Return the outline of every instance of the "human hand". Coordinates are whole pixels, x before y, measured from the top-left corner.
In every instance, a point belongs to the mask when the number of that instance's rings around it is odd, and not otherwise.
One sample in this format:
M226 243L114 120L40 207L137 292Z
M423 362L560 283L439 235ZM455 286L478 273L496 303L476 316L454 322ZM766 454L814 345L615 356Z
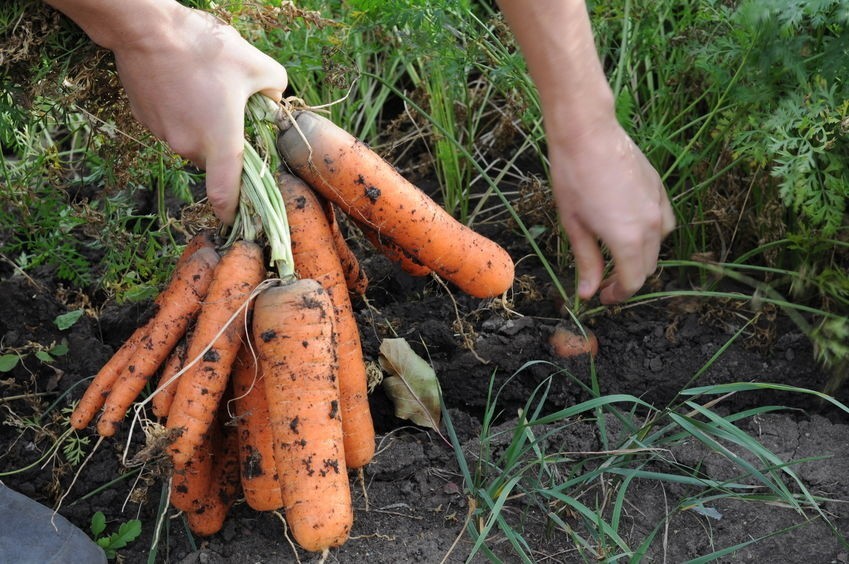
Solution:
M134 116L175 151L206 171L206 188L208 199L216 215L227 224L233 223L238 203L244 139L244 112L247 99L258 91L274 100L280 100L287 85L287 74L284 67L252 46L233 28L207 13L186 8L174 2L169 11L169 17L152 23L144 35L134 40L120 41L112 46L120 79L126 91Z
M675 226L675 217L659 175L612 115L600 121L576 138L549 137L556 140L549 147L553 190L560 217L571 244L579 274L578 295L587 300L601 287L600 299L604 303L621 302L635 293L655 270L661 241ZM614 269L608 279L602 280L604 260L598 240L606 244L613 259Z

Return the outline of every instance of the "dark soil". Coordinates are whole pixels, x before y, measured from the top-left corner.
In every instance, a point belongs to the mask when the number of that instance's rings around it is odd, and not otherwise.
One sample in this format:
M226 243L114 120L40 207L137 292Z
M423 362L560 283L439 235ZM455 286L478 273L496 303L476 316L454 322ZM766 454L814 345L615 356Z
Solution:
M590 386L592 368L587 358L568 361L554 357L546 340L557 325L567 321L546 280L531 259L521 261L510 303L467 298L430 279L411 279L383 258L364 253L364 265L372 280L367 299L356 303L366 359L375 360L382 337L404 337L435 368L465 457L474 465L490 385L500 388L498 431L513 429L518 411L541 383L550 383L544 411L550 412L591 398L579 382ZM645 479L630 483L618 532L632 550L653 534L645 559L676 563L740 544L738 551L718 559L727 562L849 562L849 546L834 533L849 534L849 417L809 395L772 392L744 392L722 401L713 409L724 416L767 404L787 408L737 421L738 426L786 461L809 460L792 466L808 489L825 500L821 506L835 532L813 510L800 511L755 500L719 500L703 507L688 507L681 501L699 492L691 486ZM631 394L656 407L666 407L685 387L732 382L777 382L821 391L829 376L816 366L808 340L781 316L766 309L725 351L719 352L754 313L730 303L677 300L609 310L587 322L601 342L595 368L601 394ZM64 332L52 323L71 299L48 270L31 274L32 279L0 266L0 332L3 350L67 341L70 352L48 364L29 353L20 367L1 376L0 466L5 484L54 507L71 485L75 471L60 454L27 470L65 429L60 410L82 394L83 380L93 374L146 314L146 305L91 304L91 313ZM379 387L370 398L379 435L378 455L365 470L363 482L351 477L355 501L355 524L350 541L328 557L333 562L465 562L474 543L465 529L470 499L452 447L438 434L396 419L386 396ZM164 484L152 463L139 471L121 466L128 428L124 434L104 442L80 472L59 512L86 530L95 511L105 512L111 532L127 519L141 518L143 535L118 553L125 562L147 562ZM312 558L287 542L281 520L275 514L260 514L237 502L223 530L209 539L190 538L181 518L170 512L159 542L156 562L287 562ZM509 500L502 514L523 531L523 537L538 562L574 562L593 559L589 549L579 550L569 535L545 517L531 498ZM691 438L676 442L663 457L715 480L739 480L740 469ZM596 424L586 419L573 420L545 441L558 452L589 453L603 449ZM494 527L486 544L494 556L508 562L518 560L504 536ZM593 489L571 492L593 509L615 484L611 478ZM576 515L552 506L562 520L585 538L588 533ZM498 237L517 259L528 251L505 230ZM138 431L129 449L135 454L142 445ZM505 447L503 433L495 435L494 449ZM619 430L612 418L607 427L611 439ZM660 280L655 283L671 287L674 281ZM670 472L671 466L645 468ZM93 431L81 434L96 442ZM602 556L605 547L592 545Z

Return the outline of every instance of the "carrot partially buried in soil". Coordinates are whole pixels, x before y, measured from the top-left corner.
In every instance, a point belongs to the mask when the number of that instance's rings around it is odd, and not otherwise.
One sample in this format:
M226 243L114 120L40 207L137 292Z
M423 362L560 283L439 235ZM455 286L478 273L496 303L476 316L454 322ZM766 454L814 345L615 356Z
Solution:
M563 358L570 358L588 354L593 357L597 355L599 346L597 336L591 331L585 328L586 337L582 334L571 331L559 324L549 338L549 343L552 348L552 352L556 355Z
M269 409L264 380L254 351L246 345L241 348L234 364L231 376L234 398L234 413L238 434L238 451L241 483L246 502L252 508L258 511L267 511L280 509L283 505L277 468L274 456L274 439L270 423Z
M255 243L241 240L234 243L223 256L213 275L213 280L196 322L186 353L187 370L181 376L168 416L167 429L179 431L179 435L167 448L175 464L186 464L211 426L227 383L232 366L245 334L245 316L236 314L241 310L247 312L247 303L251 293L264 278L266 273L261 248Z
M368 399L366 367L363 357L360 336L339 258L334 249L332 234L319 200L312 191L301 179L286 173L278 173L277 181L287 211L295 269L299 277L316 280L324 287L333 305L339 367L340 408L343 427L346 463L349 468L359 468L367 464L373 456L375 448L375 437Z
M104 436L112 436L129 407L177 343L183 336L189 324L195 317L211 282L214 269L219 260L218 254L211 248L204 247L191 254L173 274L171 281L155 301L156 313L132 335L99 372L87 389L71 416L71 424L77 429L85 428L102 406L104 411L98 424L98 432Z
M341 545L348 537L353 521L352 501L345 460L340 413L333 321L333 306L325 290L315 280L304 279L267 289L255 301L252 327L265 384L274 439L274 451L287 523L297 543L308 551L322 551Z
M362 143L327 119L307 111L295 112L296 127L289 123L280 125L286 129L278 137L278 149L290 168L326 198L334 202L357 222L364 224L403 249L417 260L470 295L477 297L491 297L500 295L511 287L514 275L514 265L508 253L494 242L480 235L456 220L444 209L403 177L388 163Z

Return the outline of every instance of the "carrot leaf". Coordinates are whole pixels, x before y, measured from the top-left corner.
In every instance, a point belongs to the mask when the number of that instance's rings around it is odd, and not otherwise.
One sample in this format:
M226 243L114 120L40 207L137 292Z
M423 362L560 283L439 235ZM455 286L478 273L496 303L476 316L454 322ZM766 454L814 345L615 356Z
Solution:
M383 339L379 349L379 361L382 369L390 375L381 381L385 391L394 405L396 417L409 420L418 425L439 430L441 416L439 384L433 369L427 362L415 353L404 338Z

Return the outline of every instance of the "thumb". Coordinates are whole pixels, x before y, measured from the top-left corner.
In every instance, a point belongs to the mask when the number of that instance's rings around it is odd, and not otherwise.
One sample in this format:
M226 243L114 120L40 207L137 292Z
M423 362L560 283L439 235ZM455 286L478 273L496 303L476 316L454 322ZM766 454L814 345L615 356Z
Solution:
M208 200L216 216L225 224L230 226L234 222L239 201L243 156L243 148L241 144L237 149L233 148L223 151L217 151L208 157L206 163L206 189Z

